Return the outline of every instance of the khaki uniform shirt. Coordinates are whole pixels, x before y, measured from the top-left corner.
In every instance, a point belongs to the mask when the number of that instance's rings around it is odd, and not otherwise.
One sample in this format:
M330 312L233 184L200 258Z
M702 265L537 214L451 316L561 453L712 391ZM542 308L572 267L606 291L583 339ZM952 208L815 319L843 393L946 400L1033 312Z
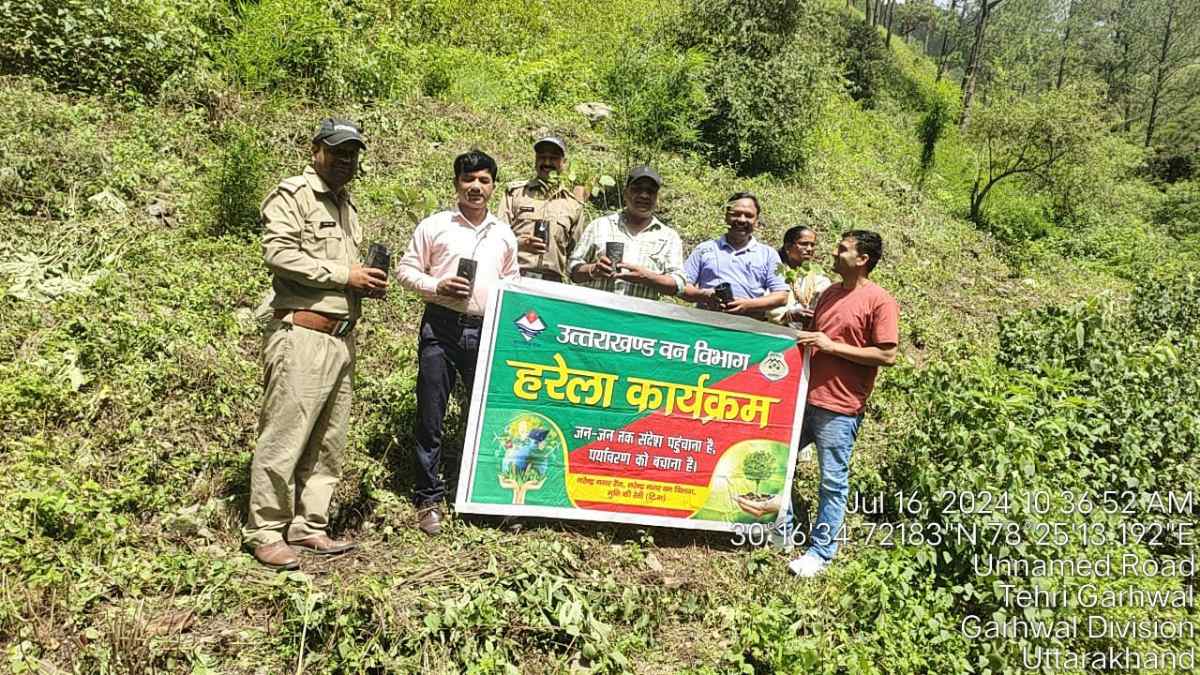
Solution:
M307 309L331 316L357 320L361 312L361 297L347 288L352 264L362 264L358 252L362 239L355 204L345 188L335 195L310 165L302 175L285 179L267 196L261 208L264 231L262 241L264 259L273 276L272 291L267 304L273 309Z
M511 183L506 187L501 218L507 221L516 237L533 234L535 221L548 220L550 239L543 255L518 250L518 262L521 270L552 271L562 275L565 281L568 275L567 262L581 235L584 227L584 205L564 186L551 190L536 177L531 180Z

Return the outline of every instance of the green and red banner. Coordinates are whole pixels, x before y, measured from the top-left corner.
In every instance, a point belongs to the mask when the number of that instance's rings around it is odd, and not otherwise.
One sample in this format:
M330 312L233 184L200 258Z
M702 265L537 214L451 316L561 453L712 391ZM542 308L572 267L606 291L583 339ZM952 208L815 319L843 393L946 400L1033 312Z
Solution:
M737 523L773 522L790 492L807 382L807 364L791 330L746 318L538 280L525 279L500 287L491 297L483 328L456 503L459 512L592 520L699 529L732 530Z

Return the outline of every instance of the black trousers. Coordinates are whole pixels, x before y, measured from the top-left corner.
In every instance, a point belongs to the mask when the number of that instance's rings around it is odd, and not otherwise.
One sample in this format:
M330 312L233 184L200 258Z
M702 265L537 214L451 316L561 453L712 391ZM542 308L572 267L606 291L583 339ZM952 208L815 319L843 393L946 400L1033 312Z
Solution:
M428 303L421 321L418 355L416 442L416 473L414 501L418 507L440 502L445 497L446 483L440 476L443 457L443 429L446 407L457 377L461 376L468 395L472 390L479 344L480 328L478 318L468 316ZM456 476L459 468L457 459L461 458L461 448L455 448L448 457L447 477Z

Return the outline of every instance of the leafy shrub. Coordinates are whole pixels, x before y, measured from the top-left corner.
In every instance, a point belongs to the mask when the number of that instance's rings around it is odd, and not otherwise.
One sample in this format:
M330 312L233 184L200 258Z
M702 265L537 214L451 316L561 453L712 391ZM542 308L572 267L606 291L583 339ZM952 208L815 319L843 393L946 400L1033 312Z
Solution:
M1152 178L1170 184L1182 181L1196 179L1198 167L1195 157L1195 148L1190 148L1176 146L1168 148L1157 147L1155 153L1147 162L1146 172Z
M324 79L333 67L339 43L339 25L331 11L329 3L318 0L264 0L260 3L240 5L241 14L220 58L223 66L240 84L254 89L311 92L321 91Z
M104 144L100 142L93 125L103 116L99 108L85 103L76 106L46 105L52 98L43 92L26 87L14 88L0 92L0 98L9 114L0 123L0 154L4 159L8 175L0 184L0 194L16 213L61 217L75 209L79 191L86 196L99 191L108 165Z
M507 105L510 85L516 69L507 59L469 48L434 46L423 50L427 55L428 62L420 85L426 95L435 96L473 106L503 107Z
M7 37L0 49L0 73L37 75L59 89L95 92L129 91L147 95L155 94L164 80L177 70L188 67L206 52L206 31L200 26L222 10L223 4L216 2L189 3L178 0L8 0L0 3L0 32Z
M604 75L603 86L615 109L612 125L627 147L627 154L633 154L632 148L638 145L656 150L690 148L699 140L696 127L707 111L707 98L700 82L705 63L703 55L695 50L680 53L660 45L646 46L631 40L621 52L612 69Z
M259 133L251 127L235 126L228 132L228 139L223 145L220 162L210 180L208 188L210 202L213 207L214 219L211 230L216 235L232 234L250 237L259 235L260 205L266 192L270 160L267 148Z
M1200 278L1193 272L1189 271L1170 276L1157 276L1144 280L1137 289L1134 295L1133 323L1138 329L1151 338L1166 334L1172 335L1175 339L1190 335L1200 335L1200 315L1197 310L1200 306Z
M1051 306L1012 316L1001 322L999 333L1000 348L996 360L1004 366L1034 374L1050 368L1080 370L1087 368L1089 356L1111 336L1107 335L1116 319L1106 307L1095 303L1091 305L1079 305L1068 307Z
M1075 582L1062 579L1043 580L977 573L972 560L986 556L1049 560L1118 555L1131 549L1120 546L1088 546L1075 536L1064 545L1038 545L1037 528L1076 527L1095 522L1112 529L1123 523L1149 523L1160 517L1140 502L1128 514L1078 508L1082 496L1117 490L1166 493L1186 491L1200 480L1200 463L1192 450L1200 440L1200 420L1193 403L1200 395L1200 373L1184 364L1185 354L1200 344L1194 335L1179 338L1178 347L1159 339L1152 326L1144 332L1129 329L1136 318L1097 301L1065 307L1051 307L1013 315L1002 322L997 357L937 364L893 378L913 403L917 425L903 443L891 478L896 488L912 492L929 508L922 524L937 522L951 528L990 528L1019 535L975 542L958 535L916 551L955 594L961 607L983 618L1007 610L996 581L1027 589L1036 584ZM1009 497L1002 509L996 500L987 508L947 510L945 494L984 494ZM980 643L981 656L1009 660L1033 639ZM1163 300L1187 308L1195 288ZM1140 556L1173 555L1168 547L1139 552ZM1030 495L1043 495L1045 510L1030 501ZM1196 523L1195 514L1182 517Z
M528 48L539 39L554 32L556 27L555 9L542 2L532 6L524 2L503 1L485 4L457 2L453 0L421 0L417 2L403 3L375 2L375 11L386 12L392 22L402 27L411 35L421 36L421 41L440 45L474 49L485 54L496 56L517 53Z
M720 672L767 673L832 672L871 673L968 673L969 642L960 632L954 594L929 572L928 558L920 556L920 548L873 548L860 551L849 563L828 572L839 588L830 594L829 608L837 618L791 598L773 599L765 603L752 601L716 610L729 637Z
M507 81L508 90L513 102L532 106L571 105L601 95L603 90L603 75L612 57L610 54L597 54L589 49L577 47L554 47L540 45L524 56L517 56L512 59L514 67Z
M842 619L833 630L847 644L840 662L849 672L857 672L886 663L887 673L962 673L970 671L969 662L970 642L962 635L953 592L929 571L928 559L918 547L872 548L862 551L839 577L846 585L837 602Z
M1048 428L1080 434L1089 441L1078 450L1075 464L1069 470L1093 488L1134 486L1146 491L1182 490L1200 480L1200 464L1192 450L1200 440L1200 417L1191 403L1200 395L1200 377L1195 369L1183 366L1187 353L1198 345L1194 320L1189 315L1198 291L1194 280L1154 280L1143 283L1135 295L1145 295L1132 313L1120 313L1097 301L1065 308L1048 308L1012 318L1001 325L1001 362L1044 378L1052 376L1069 379L1068 400L1058 404L1064 420ZM1049 421L1034 428L1045 429Z
M22 433L28 433L47 420L61 417L71 410L71 389L42 370L26 365L20 369L7 367L0 368L0 416L8 426L8 433L14 437Z
M918 124L917 132L921 145L920 168L923 173L928 171L933 165L937 143L941 138L948 125L952 122L957 104L956 96L952 86L945 82L940 82L926 96L926 110Z
M801 630L804 626L804 613L793 605L776 600L766 605L752 603L736 608L718 608L726 625L734 634L732 642L722 659L729 668L721 672L765 673L782 672L802 672L816 669L821 662L820 641L815 636L802 634Z
M1173 237L1193 237L1200 236L1200 181L1182 181L1169 186L1165 190L1162 200L1154 211L1154 222L1164 225Z
M408 47L403 40L389 30L378 34L355 35L353 39L343 39L337 50L336 62L327 73L325 88L333 96L363 100L383 100L406 97L418 91L421 68L420 51Z
M1044 238L1053 230L1052 211L1045 198L1034 195L1028 195L1016 189L1009 189L1005 187L994 191L992 200L983 216L983 227L1001 242L1012 245Z
M876 28L850 14L840 14L840 25L846 32L843 48L844 75L847 89L853 99L861 102L864 108L874 108L875 99L883 85L884 72L889 66L889 56L883 41Z
M732 166L744 174L788 174L803 168L809 156L810 135L839 80L830 34L832 19L821 8L794 0L775 0L765 3L742 0L701 0L690 7L677 28L677 42L684 48L700 49L713 56L706 86L713 111L701 122L701 137L714 161Z
M448 60L444 59L431 59L421 77L420 84L422 94L429 97L435 97L440 96L448 92L452 83L451 70L451 65Z

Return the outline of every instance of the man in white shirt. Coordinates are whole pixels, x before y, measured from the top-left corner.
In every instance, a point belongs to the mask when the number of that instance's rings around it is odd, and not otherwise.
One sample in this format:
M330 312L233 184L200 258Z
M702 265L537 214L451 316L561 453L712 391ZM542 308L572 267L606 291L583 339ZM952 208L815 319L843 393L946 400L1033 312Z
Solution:
M568 262L568 270L574 283L629 296L657 299L662 295L676 295L683 291L685 282L682 266L682 243L678 233L653 215L663 181L656 171L647 166L637 166L628 173L624 195L625 207L622 211L604 216L593 221L586 227ZM613 260L608 256L614 243L621 249L621 260Z
M420 294L427 301L420 325L418 356L416 443L416 487L414 495L419 529L432 536L440 533L446 484L441 477L443 425L446 405L457 376L461 376L468 393L472 389L483 312L489 292L502 279L518 279L517 241L508 225L490 213L487 206L496 186L497 167L494 159L478 150L459 155L454 162L457 207L431 216L419 223L396 274L401 285ZM472 280L459 261L474 262ZM448 471L458 471L458 465L452 461Z

